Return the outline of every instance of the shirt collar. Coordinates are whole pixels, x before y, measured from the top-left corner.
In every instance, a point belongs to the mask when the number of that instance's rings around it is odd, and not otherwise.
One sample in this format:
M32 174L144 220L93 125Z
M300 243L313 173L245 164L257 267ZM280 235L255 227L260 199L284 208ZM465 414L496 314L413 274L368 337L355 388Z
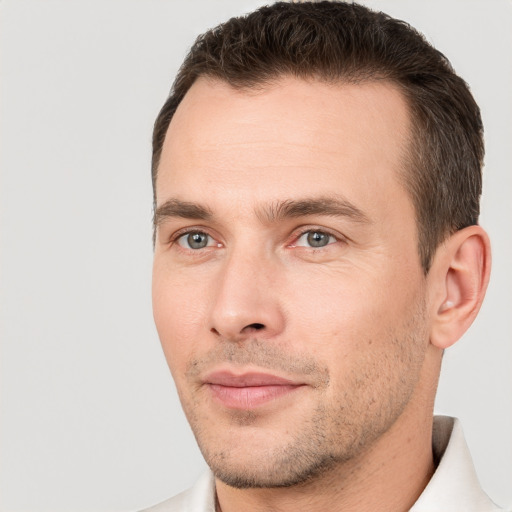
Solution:
M488 512L500 510L487 496L480 486L469 450L464 437L461 425L458 419L445 416L435 416L433 427L433 438L432 442L434 459L438 464L436 470L429 483L415 504L409 512L428 512L456 510L463 510L467 512Z

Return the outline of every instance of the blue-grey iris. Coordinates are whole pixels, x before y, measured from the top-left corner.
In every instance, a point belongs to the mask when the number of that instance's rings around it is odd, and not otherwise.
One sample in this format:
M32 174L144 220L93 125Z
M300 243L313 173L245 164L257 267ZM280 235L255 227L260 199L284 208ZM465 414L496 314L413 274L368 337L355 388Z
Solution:
M193 249L202 249L208 245L208 235L204 233L198 232L188 234L187 238L187 242L189 246Z
M308 244L312 247L322 247L326 246L329 242L330 236L329 234L315 231L310 231L307 236L307 240Z

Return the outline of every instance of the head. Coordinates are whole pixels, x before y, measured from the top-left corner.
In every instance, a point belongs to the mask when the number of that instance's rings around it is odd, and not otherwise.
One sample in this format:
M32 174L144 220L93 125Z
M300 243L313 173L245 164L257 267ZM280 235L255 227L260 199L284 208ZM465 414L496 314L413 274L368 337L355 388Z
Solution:
M463 81L456 76L445 58L408 25L354 4L321 2L296 4L278 3L242 18L233 19L200 37L187 57L155 125L153 153L156 234L153 291L155 322L184 408L206 460L221 480L237 487L280 487L300 484L366 456L391 432L409 432L430 419L442 349L455 341L469 325L478 310L488 278L488 241L477 223L483 149L479 111Z

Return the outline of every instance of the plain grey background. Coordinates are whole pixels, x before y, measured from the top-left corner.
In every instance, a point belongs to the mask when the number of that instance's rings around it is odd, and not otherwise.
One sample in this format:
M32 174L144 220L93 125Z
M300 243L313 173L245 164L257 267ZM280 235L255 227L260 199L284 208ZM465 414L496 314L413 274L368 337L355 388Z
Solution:
M0 144L0 292L1 378L0 511L129 511L160 501L188 487L205 467L180 408L153 325L150 299L151 237L150 142L152 125L185 52L199 33L231 16L250 11L263 1L237 0L3 0L0 4ZM491 235L495 259L492 280L482 312L466 337L446 352L436 411L460 417L484 488L500 505L512 507L512 269L512 177L512 3L506 0L450 1L379 0L364 2L410 22L451 59L455 69L468 81L483 112L487 144L482 223Z

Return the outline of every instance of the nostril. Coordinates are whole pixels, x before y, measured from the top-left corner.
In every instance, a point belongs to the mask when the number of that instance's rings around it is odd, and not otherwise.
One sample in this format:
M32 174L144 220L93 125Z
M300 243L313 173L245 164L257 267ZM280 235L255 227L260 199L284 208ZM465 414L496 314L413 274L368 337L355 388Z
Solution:
M247 326L248 328L252 328L256 330L260 330L264 328L265 326L263 324L259 323L254 323Z

